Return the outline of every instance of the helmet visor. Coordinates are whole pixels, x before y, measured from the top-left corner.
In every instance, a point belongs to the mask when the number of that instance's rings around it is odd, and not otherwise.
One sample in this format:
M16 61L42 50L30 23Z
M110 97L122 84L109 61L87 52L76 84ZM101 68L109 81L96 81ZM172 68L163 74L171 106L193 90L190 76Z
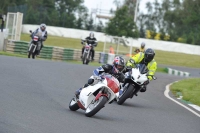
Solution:
M145 62L151 62L153 60L154 56L153 54L145 54Z

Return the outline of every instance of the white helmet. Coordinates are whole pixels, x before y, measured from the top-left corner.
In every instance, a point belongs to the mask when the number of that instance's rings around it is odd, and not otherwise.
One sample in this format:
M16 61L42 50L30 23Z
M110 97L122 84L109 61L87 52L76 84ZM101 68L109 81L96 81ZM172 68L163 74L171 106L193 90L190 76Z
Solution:
M94 38L94 33L92 31L89 35L90 38Z
M145 43L143 41L141 44L142 49L143 48L145 47Z
M46 27L46 24L42 23L40 26L40 29L43 31L45 31Z

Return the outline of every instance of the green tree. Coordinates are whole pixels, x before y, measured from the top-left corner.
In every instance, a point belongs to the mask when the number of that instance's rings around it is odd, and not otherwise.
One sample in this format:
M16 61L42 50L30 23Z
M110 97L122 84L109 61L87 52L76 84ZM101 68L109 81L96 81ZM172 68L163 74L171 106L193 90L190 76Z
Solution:
M133 17L130 17L128 14L128 10L127 6L122 6L121 8L116 11L115 16L115 17L111 19L108 23L107 27L105 28L105 32L110 35L117 36L121 36L119 37L124 36L129 37L138 38L139 35L138 32L137 28L134 22L133 21Z
M102 22L103 21L99 21L98 25L96 27L96 31L99 32L103 32L104 28L104 26Z
M91 17L86 21L85 25L85 29L88 30L94 30L94 21L92 17Z

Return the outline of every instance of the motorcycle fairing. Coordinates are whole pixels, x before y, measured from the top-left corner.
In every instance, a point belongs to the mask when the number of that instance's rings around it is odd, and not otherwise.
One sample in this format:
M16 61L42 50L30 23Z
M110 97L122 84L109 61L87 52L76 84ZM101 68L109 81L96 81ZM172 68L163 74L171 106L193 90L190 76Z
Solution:
M141 74L139 68L132 68L132 76L134 80L134 82L135 82L140 85L144 83L144 82L148 80L147 76L145 75L147 74Z

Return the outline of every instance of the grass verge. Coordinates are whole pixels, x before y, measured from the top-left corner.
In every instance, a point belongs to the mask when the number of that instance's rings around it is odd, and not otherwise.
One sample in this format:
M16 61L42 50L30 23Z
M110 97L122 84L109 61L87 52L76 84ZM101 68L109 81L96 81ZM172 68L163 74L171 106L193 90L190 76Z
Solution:
M155 59L157 62L157 64L161 64L179 66L183 66L196 68L200 68L200 55L182 54L184 53L169 52L165 51L155 50L156 54ZM64 37L52 36L48 36L47 42L46 40L44 43L44 45L61 47L68 48L76 49L80 49L82 48L81 41L80 39L68 38ZM98 46L96 47L95 48L96 51L103 51L104 43L102 42L98 42ZM29 34L21 34L21 40L24 41L30 41L30 38ZM128 54L130 50L129 47L126 47L122 45L119 46L120 51L126 51L127 53ZM116 49L116 45L115 44L106 44L107 48L105 49L108 49L110 45L112 45L114 49ZM133 48L133 52L134 50L136 48ZM147 46L148 48L148 43Z
M178 96L181 95L184 97L182 99L186 101L190 102L196 105L200 106L200 78L192 78L190 79L185 79L173 84L170 88L170 89L172 92L176 97L180 97Z

